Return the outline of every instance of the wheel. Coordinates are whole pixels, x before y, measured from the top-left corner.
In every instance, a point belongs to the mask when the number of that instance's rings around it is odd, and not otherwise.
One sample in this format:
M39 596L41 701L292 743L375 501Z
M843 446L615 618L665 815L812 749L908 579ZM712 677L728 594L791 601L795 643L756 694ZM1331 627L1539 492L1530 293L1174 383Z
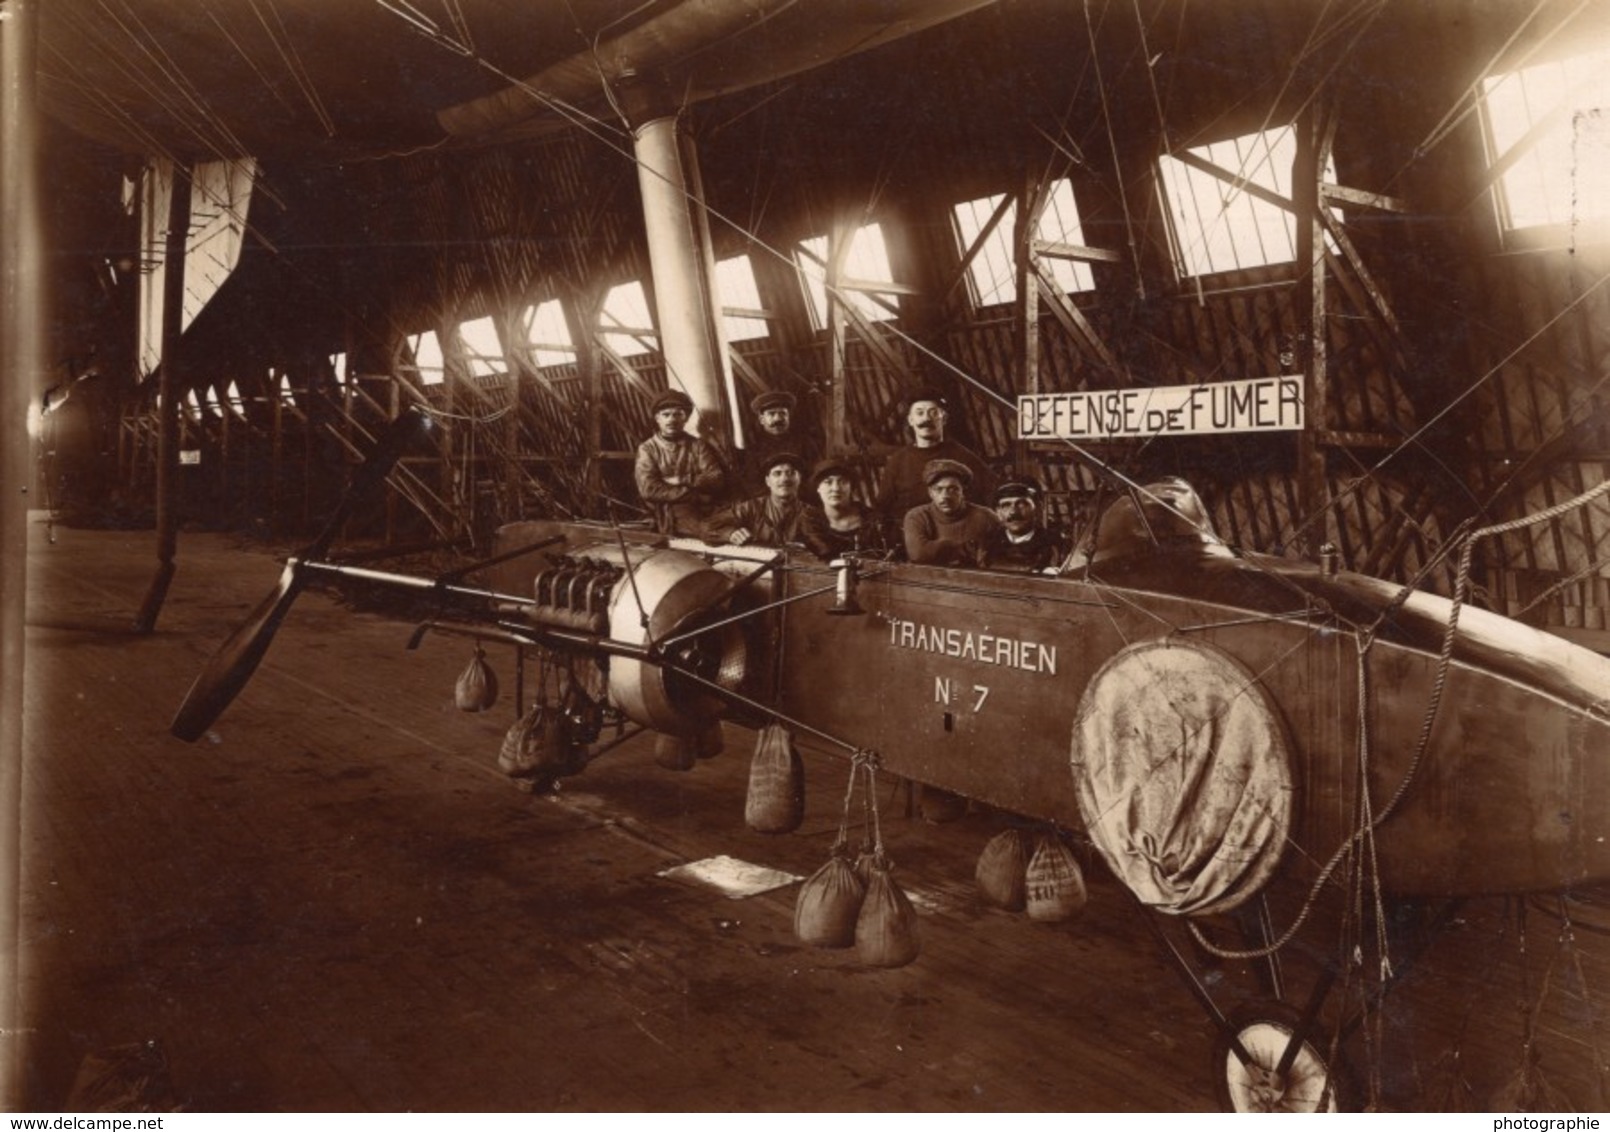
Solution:
M1213 1051L1213 1070L1217 1099L1223 1112L1339 1112L1340 1075L1333 1073L1319 1047L1305 1037L1284 1079L1277 1079L1276 1070L1300 1022L1299 1012L1282 1002L1261 1002L1236 1013L1230 1022L1252 1062L1243 1066L1226 1037L1219 1035Z

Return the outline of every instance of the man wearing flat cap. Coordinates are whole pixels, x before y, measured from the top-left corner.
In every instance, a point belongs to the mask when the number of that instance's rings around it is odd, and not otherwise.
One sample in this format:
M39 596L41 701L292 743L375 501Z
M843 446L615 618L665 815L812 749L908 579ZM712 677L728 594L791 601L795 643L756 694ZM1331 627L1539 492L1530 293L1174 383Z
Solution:
M967 492L974 475L964 463L948 459L935 459L925 466L923 475L929 502L909 510L904 518L903 533L907 556L914 563L976 567L981 564L984 544L1000 524L993 510L967 502Z
M1066 557L1067 549L1062 538L1044 525L1041 504L1041 491L1038 485L1026 479L1012 479L998 486L993 495L994 510L1000 524L984 542L984 566L993 569L1022 572L1043 572L1057 568Z
M638 446L633 473L640 496L654 513L657 530L667 534L696 536L702 533L706 522L718 504L724 488L725 474L721 458L709 443L687 432L686 426L693 409L693 400L679 390L670 390L657 397L651 405L656 431Z
M777 452L767 461L764 472L765 494L745 499L722 510L711 519L704 533L705 540L713 544L750 545L780 547L796 541L803 510L800 492L804 471L802 458L792 452Z
M798 402L792 393L780 390L762 392L749 403L758 426L754 435L749 437L742 458L740 497L751 489L765 473L767 463L776 453L787 452L798 454L808 469L814 456L814 446L795 430L793 415Z
M988 490L990 478L983 460L968 447L945 437L948 409L943 395L931 389L922 389L913 394L908 404L906 419L911 435L910 444L894 450L885 461L876 507L890 522L899 523L911 508L924 505L929 498L924 473L929 461L944 458L965 465L970 472L972 490L979 494Z

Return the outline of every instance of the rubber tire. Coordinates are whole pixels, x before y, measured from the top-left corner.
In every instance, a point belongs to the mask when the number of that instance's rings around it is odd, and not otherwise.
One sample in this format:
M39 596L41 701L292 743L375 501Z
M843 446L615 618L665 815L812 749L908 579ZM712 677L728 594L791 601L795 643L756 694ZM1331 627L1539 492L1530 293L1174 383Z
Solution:
M1350 1100L1345 1073L1328 1067L1321 1051L1315 1044L1315 1035L1308 1036L1291 1069L1296 1088L1288 1086L1274 1107L1265 1108L1254 1105L1249 1093L1246 1071L1232 1051L1229 1040L1221 1033L1214 1041L1211 1066L1216 1100L1222 1112L1315 1112L1323 1094L1328 1106L1322 1111L1341 1112ZM1270 999L1251 1003L1232 1014L1230 1021L1241 1042L1259 1063L1271 1069L1278 1061L1301 1020L1299 1011L1288 1004ZM1324 1087L1327 1071L1332 1081L1329 1088Z

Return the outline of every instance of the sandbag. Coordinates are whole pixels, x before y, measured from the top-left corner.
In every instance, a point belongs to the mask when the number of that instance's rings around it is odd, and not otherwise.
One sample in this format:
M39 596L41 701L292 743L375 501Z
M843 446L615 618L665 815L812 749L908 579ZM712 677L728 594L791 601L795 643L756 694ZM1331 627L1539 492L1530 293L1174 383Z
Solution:
M855 927L854 939L859 960L870 966L892 968L907 965L916 958L920 950L915 913L909 900L890 875L890 866L881 858L872 865L871 876Z
M745 823L755 831L765 833L788 833L798 828L804 817L804 766L787 728L774 722L761 729L751 762L745 809Z
M695 741L687 737L662 732L656 734L654 749L654 762L663 768L676 771L690 771L696 762Z
M1080 913L1085 906L1087 895L1080 865L1065 843L1054 833L1042 837L1028 865L1025 876L1025 908L1030 918L1041 922L1059 922L1071 919Z
M496 702L499 690L495 673L485 659L483 650L477 645L469 663L457 679L455 686L455 706L463 712L483 712L490 709Z
M991 838L980 854L975 870L975 879L980 895L986 902L1009 911L1019 912L1024 910L1026 897L1026 873L1030 858L1030 839L1021 829L1008 829Z
M497 761L500 770L511 778L530 781L559 775L567 769L569 762L563 717L558 711L539 704L509 728L504 737Z
M865 890L852 865L843 855L836 854L802 884L796 902L794 925L796 937L807 945L824 948L846 948L855 944L858 917L862 907Z

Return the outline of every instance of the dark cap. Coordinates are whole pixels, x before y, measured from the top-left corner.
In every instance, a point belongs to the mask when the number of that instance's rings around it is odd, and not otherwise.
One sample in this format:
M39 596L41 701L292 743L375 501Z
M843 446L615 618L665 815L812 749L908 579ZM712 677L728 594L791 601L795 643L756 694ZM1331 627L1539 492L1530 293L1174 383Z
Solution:
M784 450L772 453L764 460L760 466L763 475L768 475L773 468L781 464L787 464L802 474L805 470L804 462L800 456L793 452Z
M932 486L938 479L948 476L953 476L959 479L964 486L971 486L973 474L966 464L953 460L940 458L928 461L924 468L923 477L925 485Z
M694 407L692 399L685 393L679 390L671 389L661 394L652 402L651 413L656 415L661 411L672 408L680 408L685 411L691 413Z
M948 402L940 391L931 387L924 387L914 392L906 401L907 412L915 404L923 401L932 402L940 407L948 410Z
M813 490L819 487L821 481L830 475L836 474L848 478L852 478L853 470L848 461L835 457L829 457L821 460L811 470L809 481Z
M993 502L997 506L1010 499L1020 498L1029 500L1037 506L1041 495L1041 489L1034 483L1023 480L1010 480L998 486L993 494Z
M751 409L757 416L770 410L781 409L792 411L795 407L797 402L794 395L786 391L769 391L760 394L751 401Z

